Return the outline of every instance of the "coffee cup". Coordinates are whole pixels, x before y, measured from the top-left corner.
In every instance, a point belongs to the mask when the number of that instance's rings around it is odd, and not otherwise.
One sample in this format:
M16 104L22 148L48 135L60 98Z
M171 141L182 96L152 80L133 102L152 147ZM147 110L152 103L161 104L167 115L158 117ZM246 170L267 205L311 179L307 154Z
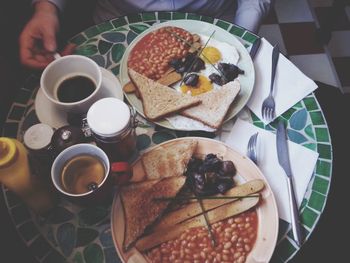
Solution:
M127 162L120 162L110 163L109 158L103 150L93 144L83 143L71 146L62 151L54 160L51 170L51 178L54 186L59 192L72 201L82 204L97 204L110 198L113 191L113 186L125 182L131 178L131 170Z
M68 56L58 57L46 67L41 76L40 83L42 91L49 101L53 103L57 109L67 112L72 112L82 114L86 113L92 104L103 97L102 84L102 73L98 64L91 59L87 57L79 55L66 55Z

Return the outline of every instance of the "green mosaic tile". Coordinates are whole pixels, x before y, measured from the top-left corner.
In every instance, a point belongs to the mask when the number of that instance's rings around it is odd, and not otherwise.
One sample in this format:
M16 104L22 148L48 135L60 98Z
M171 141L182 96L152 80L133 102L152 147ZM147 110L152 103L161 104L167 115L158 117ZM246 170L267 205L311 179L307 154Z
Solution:
M319 154L319 158L330 159L331 159L331 147L330 145L322 144L318 144L317 146Z
M97 25L98 28L100 32L101 33L112 30L114 28L110 21L106 21L108 22L105 22L101 24Z
M31 94L31 92L23 89L20 89L17 94L15 101L16 102L23 104L27 104L28 101L31 97L32 92Z
M40 259L44 258L48 253L50 251L51 247L49 244L43 237L40 236L34 240L30 245L29 247L32 252L34 252L34 254L36 257Z
M322 113L319 111L315 111L317 112L311 112L309 113L312 121L313 125L321 125L325 124L325 123Z
M316 175L312 186L312 190L323 194L327 194L329 186L329 181Z
M142 18L140 14L131 14L133 15L129 15L127 16L129 23L134 23L141 22L142 20Z
M200 20L200 15L194 14L189 13L187 16L187 19L196 20Z
M264 123L260 122L254 122L254 125L260 128L264 129Z
M81 45L83 43L87 40L85 36L83 34L79 34L75 36L71 39L70 40L69 42L77 45Z
M30 214L27 207L23 205L18 205L20 206L16 206L13 208L11 210L12 217L15 223L15 225L18 225L29 219L30 219Z
M127 21L126 21L125 17L122 17L118 18L114 20L111 21L111 22L115 28L121 27L122 26L127 25Z
M276 248L279 254L282 258L283 260L287 260L289 257L295 253L297 249L292 245L288 239L284 239Z
M293 108L302 108L303 107L303 103L302 105L301 101L300 101L294 105Z
M317 147L317 144L313 143L309 143L307 144L303 144L303 146L311 150L316 151Z
M318 142L329 142L330 138L329 137L328 129L326 128L315 128L316 136Z
M214 22L214 18L206 16L201 16L201 21L208 22L209 23L213 23Z
M308 205L310 207L316 210L321 212L321 211L324 206L326 199L327 198L323 195L317 192L312 192L312 193L309 200Z
M242 38L248 42L250 43L254 43L258 38L257 36L247 31L246 32L243 36Z
M232 25L231 29L229 31L230 33L240 37L243 36L243 35L245 31L246 30L242 28L234 25Z
M22 118L25 111L25 107L15 106L13 106L9 115L8 118L12 120L20 120Z
M270 261L270 263L282 263L284 262L280 257L277 252L278 252L276 249Z
M18 227L18 230L21 235L24 239L25 241L29 241L33 239L34 237L38 235L38 232L35 226L32 221L29 221Z
M318 109L318 105L316 101L315 102L315 98L311 97L312 98L304 98L304 100L303 100L308 111L312 111Z
M303 198L302 203L300 205L300 210L303 210L305 207L308 201L306 198Z
M186 14L184 13L177 12L173 12L173 16L172 14L173 18L173 20L182 19L186 19Z
M158 15L158 19L161 20L171 20L171 13L169 12L159 12Z
M100 32L97 26L93 26L84 31L87 37L90 38L95 36L99 34Z
M314 224L318 217L318 214L307 207L306 207L301 214L300 219L303 224L310 228L312 228Z
M309 125L305 128L304 129L305 132L310 138L315 139L314 130L313 131L313 127L311 124Z
M111 69L112 73L117 76L118 74L119 76L120 67L118 64L117 66Z
M329 176L331 175L331 163L329 162L318 160L317 163L316 168L316 172L318 175Z
M3 132L2 132L4 136L12 138L17 138L18 127L18 123L10 123L8 122L4 124L3 128Z
M153 13L149 12L150 13L146 12L148 13L143 13L141 14L143 21L149 21L156 20L156 16L155 13L151 12Z
M218 26L224 29L225 30L227 30L229 28L230 24L221 20L218 20L216 24Z
M294 108L290 108L290 109L286 111L286 112L282 114L282 118L283 117L288 120L290 119L293 114L293 113L297 111L298 110Z

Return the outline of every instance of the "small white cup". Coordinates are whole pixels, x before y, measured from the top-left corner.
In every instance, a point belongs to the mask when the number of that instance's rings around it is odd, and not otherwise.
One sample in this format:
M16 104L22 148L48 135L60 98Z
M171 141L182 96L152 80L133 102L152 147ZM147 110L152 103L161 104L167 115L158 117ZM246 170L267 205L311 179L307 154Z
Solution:
M70 160L77 156L84 155L89 155L97 157L98 159L102 161L105 168L105 175L103 181L96 187L99 188L104 184L108 177L110 170L110 163L108 157L105 152L95 145L86 143L78 144L69 147L62 151L56 158L53 163L51 170L51 175L52 181L57 190L63 194L70 197L81 197L89 195L93 192L93 190L87 191L81 194L75 194L67 192L64 188L62 184L61 177L62 170L65 164Z
M66 55L68 56L58 57L46 67L41 76L40 83L43 93L47 98L50 101L55 105L57 109L67 112L80 113L86 113L92 104L103 97L102 84L102 73L98 64L91 59L87 57L79 55ZM96 88L92 94L81 100L74 102L60 102L57 96L57 91L60 84L64 80L71 77L78 76L85 76L91 79L95 83Z

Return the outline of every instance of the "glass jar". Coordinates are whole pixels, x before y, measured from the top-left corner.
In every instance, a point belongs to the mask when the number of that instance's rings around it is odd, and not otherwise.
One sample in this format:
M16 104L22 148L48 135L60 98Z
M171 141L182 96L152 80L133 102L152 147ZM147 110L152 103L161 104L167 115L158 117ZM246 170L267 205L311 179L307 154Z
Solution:
M99 100L92 105L88 111L86 120L89 127L97 145L104 150L112 162L117 161L128 161L136 151L135 112L127 104L120 100L115 98L106 98Z

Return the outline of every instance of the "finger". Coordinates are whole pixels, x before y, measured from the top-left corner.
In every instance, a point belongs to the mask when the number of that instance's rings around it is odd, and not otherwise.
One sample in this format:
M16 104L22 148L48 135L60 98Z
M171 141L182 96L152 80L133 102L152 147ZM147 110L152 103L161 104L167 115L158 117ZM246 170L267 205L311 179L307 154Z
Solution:
M68 43L70 44L67 44L63 50L63 51L60 52L62 56L64 56L69 55L73 53L77 45L72 43Z
M43 30L43 44L45 49L50 52L55 52L57 48L56 42L56 38L55 33L54 31L49 29L50 28L45 28L45 30Z
M45 61L38 61L35 57L31 57L31 58L26 59L25 63L22 63L25 65L32 68L39 69L43 69L47 66L49 62Z

